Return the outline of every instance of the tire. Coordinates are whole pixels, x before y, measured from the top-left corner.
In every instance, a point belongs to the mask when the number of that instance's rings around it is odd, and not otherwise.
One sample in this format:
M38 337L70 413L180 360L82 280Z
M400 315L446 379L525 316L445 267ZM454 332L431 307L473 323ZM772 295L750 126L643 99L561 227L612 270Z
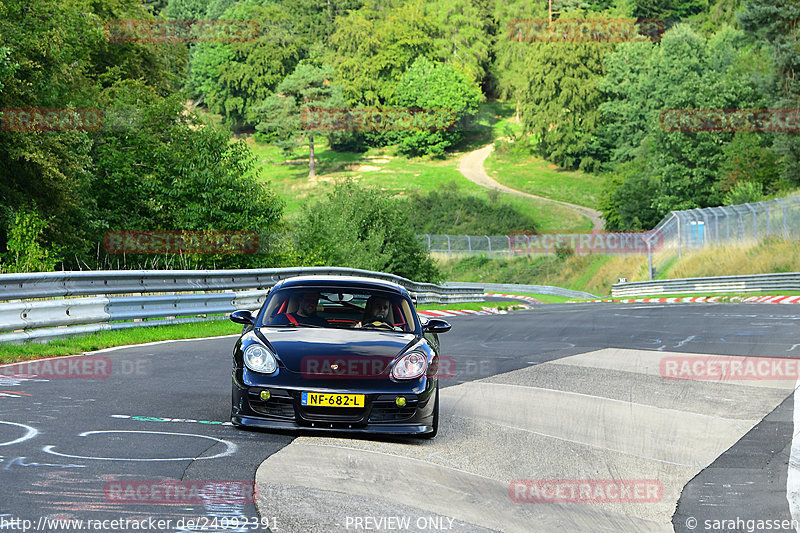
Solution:
M438 432L439 414L439 387L437 382L436 390L435 394L436 394L433 413L433 421L432 425L433 429L431 432L421 435L421 437L427 439L431 439L435 437Z

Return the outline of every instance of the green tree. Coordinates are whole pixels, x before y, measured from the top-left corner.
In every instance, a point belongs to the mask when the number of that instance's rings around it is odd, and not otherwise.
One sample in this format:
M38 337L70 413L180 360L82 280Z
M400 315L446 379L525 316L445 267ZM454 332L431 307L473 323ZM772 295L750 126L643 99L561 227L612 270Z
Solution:
M731 141L723 149L723 159L719 169L719 179L717 186L722 193L726 193L744 183L757 183L761 192L776 193L785 185L781 179L781 174L777 156L771 148L772 136L768 134L748 132L737 132Z
M135 42L115 42L104 23L120 19L153 20L153 15L136 0L77 0L65 3L52 0L0 1L0 107L100 108L104 116L101 129L88 131L15 131L0 127L0 206L0 250L36 258L42 268L49 268L54 258L62 258L65 268L108 266L98 243L107 229L218 229L274 231L280 218L281 202L255 180L252 154L241 143L231 144L229 132L201 123L196 117L186 114L178 88L185 47ZM261 265L277 259L267 256L253 257L202 257L197 264ZM33 247L35 243L53 255L41 255ZM38 219L31 216L16 217L22 212L42 214ZM27 248L20 248L20 234L28 241ZM35 228L36 239L28 238Z
M696 28L698 26L704 33L709 34L716 32L724 26L739 27L738 23L737 12L741 11L744 0L713 0L709 6L707 11L703 11L688 19Z
M538 151L545 158L563 167L593 170L599 166L600 161L593 152L593 135L599 123L601 95L596 85L604 73L603 57L613 50L614 44L602 42L547 42L543 43L530 43L530 55L527 61L524 79L527 83L522 92L521 116L525 130L533 133L539 138Z
M680 24L667 31L658 46L637 43L624 45L606 59L607 75L600 84L605 100L600 107L604 125L597 131L608 151L611 165L639 160L634 166L643 172L643 177L616 171L603 207L607 223L636 226L650 220L654 223L671 210L719 205L723 194L748 172L770 182L768 187L774 187L776 182L764 176L775 169L771 158L756 158L744 165L736 151L747 149L750 156L765 146L755 147L752 137L743 137L733 147L728 144L736 139L733 133L704 131L686 132L665 130L658 118L663 110L722 109L760 107L765 103L760 80L764 78L768 64L760 48L747 46L742 33L726 26L706 39L686 25ZM649 200L656 216L633 219L623 204L627 201L641 209L641 202L634 201L625 190L635 190L641 183L650 188Z
M649 133L657 122L661 107L658 95L652 95L653 57L658 45L649 42L621 44L616 51L605 58L605 75L598 81L597 86L603 96L599 108L603 118L596 134L599 143L608 149L603 159L612 165L631 160L645 136Z
M334 72L328 67L320 67L307 63L300 63L291 75L285 78L278 86L275 93L253 111L260 120L255 129L268 134L270 138L287 151L292 151L303 139L309 148L309 177L315 177L315 137L326 133L324 129L314 129L314 122L307 119L318 111L313 108L340 110L344 107L344 99L340 87L330 81Z
M105 21L128 18L146 18L150 16L134 0L111 0L101 3L79 0L66 3L50 0L12 1L0 2L0 34L4 37L0 56L0 108L31 107L60 108L98 108L97 98L103 87L125 77L146 78L160 92L175 91L173 67L180 61L165 45L109 42L103 28ZM92 161L89 155L95 133L82 131L49 132L31 131L18 132L1 129L0 138L0 205L14 209L31 208L52 221L43 230L43 240L64 245L64 259L74 262L74 253L92 230L94 222L90 214L93 202L90 187ZM7 212L0 212L0 228L6 228L12 223ZM0 251L6 247L7 233L0 229Z
M497 25L497 33L492 52L493 58L490 68L490 77L489 84L492 93L502 99L512 100L515 104L517 117L520 118L520 110L523 93L527 87L526 68L526 63L531 51L531 43L518 40L512 37L512 26L515 21L529 19L542 19L547 18L547 6L543 3L536 3L525 0L510 0L494 3L493 17Z
M141 82L125 81L104 91L100 99L106 108L125 110L134 106L139 112L129 127L120 127L104 132L91 151L95 169L91 190L96 202L96 217L100 224L93 244L99 242L104 231L111 230L187 230L254 231L262 235L277 231L282 211L282 202L256 179L254 158L242 140L231 144L230 132L220 127L202 124L196 117L186 114L179 95L162 99ZM276 258L268 256L212 256L193 257L196 266L236 267L273 265Z
M770 85L770 105L780 108L800 108L800 0L749 0L745 4L739 18L742 28L754 42L767 46L770 51L774 72ZM796 187L800 182L800 141L796 133L775 134L774 148L781 160L783 179Z
M475 83L451 65L434 63L424 57L419 57L402 76L393 101L398 106L434 111L451 118L453 127L447 129L404 131L397 133L400 150L407 154L416 155L428 154L442 156L447 148L457 143L463 136L462 126L476 113L483 96Z
M708 9L708 0L633 0L635 6L633 16L637 17L658 19L672 21L683 19Z
M378 0L370 0L362 8L335 19L336 30L331 37L331 50L326 58L335 70L336 77L343 85L345 98L348 105L381 106L391 101L401 76L419 55L431 58L435 57L435 44L431 37L437 33L436 22L427 8L425 0L412 0L403 4Z
M359 9L363 4L362 0L282 0L283 6L293 14L295 32L309 47L314 43L327 44L335 28L335 20L349 11Z
M212 112L221 114L226 124L236 128L249 128L256 122L250 111L255 106L264 101L281 81L292 72L305 53L295 32L291 13L283 6L257 0L244 0L233 5L222 14L221 19L254 21L258 28L258 36L254 39L228 43L200 43L193 48L190 64L190 85L195 94L201 97Z
M649 170L647 157L643 155L626 162L620 163L609 173L600 202L600 208L603 212L604 228L609 231L630 230L638 231L653 228L663 216L654 206L654 199L658 193L658 183ZM646 154L648 148L646 144L638 149Z
M184 20L201 20L206 18L209 0L169 0L163 12L164 16L169 19Z
M678 25L665 34L655 59L652 94L660 95L664 109L721 109L759 107L763 104L763 98L753 77L751 62L755 56L748 54L744 47L742 33L726 27L706 40L685 25ZM720 200L715 184L719 178L719 168L724 159L723 147L733 139L733 133L701 132L688 133L666 131L659 127L652 130L653 144L649 167L661 186L655 204L660 214L676 209L685 209L718 205Z
M484 82L489 63L494 28L491 20L473 0L436 0L427 4L428 11L436 26L436 32L433 36L435 49L433 53L436 59L452 65L465 74L475 83L480 84Z
M350 181L336 186L327 198L305 208L302 217L295 226L297 248L307 264L325 265L358 268L391 273L417 281L438 282L439 273L436 266L415 236L405 202L392 198L389 194L379 190L362 188Z

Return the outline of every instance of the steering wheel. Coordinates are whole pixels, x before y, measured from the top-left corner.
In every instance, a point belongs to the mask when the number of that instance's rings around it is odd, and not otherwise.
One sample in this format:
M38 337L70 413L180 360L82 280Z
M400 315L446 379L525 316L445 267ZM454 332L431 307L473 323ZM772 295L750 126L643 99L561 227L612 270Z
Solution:
M394 330L394 326L386 322L379 319L374 320L369 322L364 322L361 327L369 327L379 329L385 329Z

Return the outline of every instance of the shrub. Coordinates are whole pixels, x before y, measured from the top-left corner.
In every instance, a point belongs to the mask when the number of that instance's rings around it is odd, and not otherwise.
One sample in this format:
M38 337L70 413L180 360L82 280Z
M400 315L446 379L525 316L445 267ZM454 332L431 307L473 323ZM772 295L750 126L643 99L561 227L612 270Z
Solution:
M395 136L402 152L409 155L427 155L442 156L448 148L460 141L464 137L459 125L477 112L479 103L484 99L479 88L465 75L450 65L434 63L424 57L418 57L401 78L394 99L394 104L405 107L435 110L446 110L456 123L451 129L430 131L399 131Z
M312 205L307 205L295 229L298 250L306 264L358 268L395 274L416 281L438 281L439 271L415 235L405 204L380 190L363 188L349 181L335 187L328 197Z
M747 181L745 182L740 182L725 195L723 200L725 205L733 205L763 201L763 187L761 183Z
M50 221L42 218L34 211L29 211L23 208L12 212L10 217L11 221L8 228L7 253L0 257L5 264L0 264L0 272L44 272L54 270L55 265L62 260L57 256L59 249L55 246L49 249L42 246L40 242L42 234Z

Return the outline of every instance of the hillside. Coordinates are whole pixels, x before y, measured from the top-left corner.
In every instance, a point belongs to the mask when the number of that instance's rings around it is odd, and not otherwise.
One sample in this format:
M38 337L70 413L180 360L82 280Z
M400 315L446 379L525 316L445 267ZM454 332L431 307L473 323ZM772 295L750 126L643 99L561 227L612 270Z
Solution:
M326 142L315 147L317 177L308 178L308 147L301 147L287 154L274 145L258 143L252 136L246 137L247 143L257 158L261 178L286 202L285 215L290 220L300 215L302 207L323 197L332 190L335 184L350 180L364 186L380 188L398 198L408 198L412 193L427 194L445 189L458 191L458 195L476 197L490 204L504 204L518 213L521 220L532 220L533 228L526 225L510 228L509 231L586 231L592 226L587 219L569 208L537 199L511 194L498 194L470 182L458 170L459 160L468 152L494 140L513 115L512 107L506 103L490 102L481 106L476 122L478 131L443 158L420 157L411 158L398 154L395 146L368 149L362 153L333 151ZM436 212L410 213L414 217L429 217L440 222L437 233L460 233L457 220L441 219ZM596 207L596 193L592 192L575 202L588 207ZM563 188L575 188L572 184L575 173L565 172L562 178ZM599 177L591 178L580 172L582 180L577 186L602 183ZM554 186L559 179L552 169L546 177L548 187ZM486 234L479 221L473 229L474 234ZM513 176L515 169L503 169L502 175ZM549 192L533 188L533 192L546 196ZM485 218L483 226L491 226L492 218ZM528 159L536 165L537 158L529 155Z
M452 281L551 285L588 292L600 296L610 295L612 284L625 277L629 281L648 281L647 255L595 255L573 256L522 257L509 260L484 257L475 257L456 260L439 259L439 266L445 278ZM694 252L684 252L680 259L673 255L654 255L654 263L657 267L655 279L665 279L752 274L761 274L800 271L800 251L795 242L774 239L755 244L748 244L714 247Z

